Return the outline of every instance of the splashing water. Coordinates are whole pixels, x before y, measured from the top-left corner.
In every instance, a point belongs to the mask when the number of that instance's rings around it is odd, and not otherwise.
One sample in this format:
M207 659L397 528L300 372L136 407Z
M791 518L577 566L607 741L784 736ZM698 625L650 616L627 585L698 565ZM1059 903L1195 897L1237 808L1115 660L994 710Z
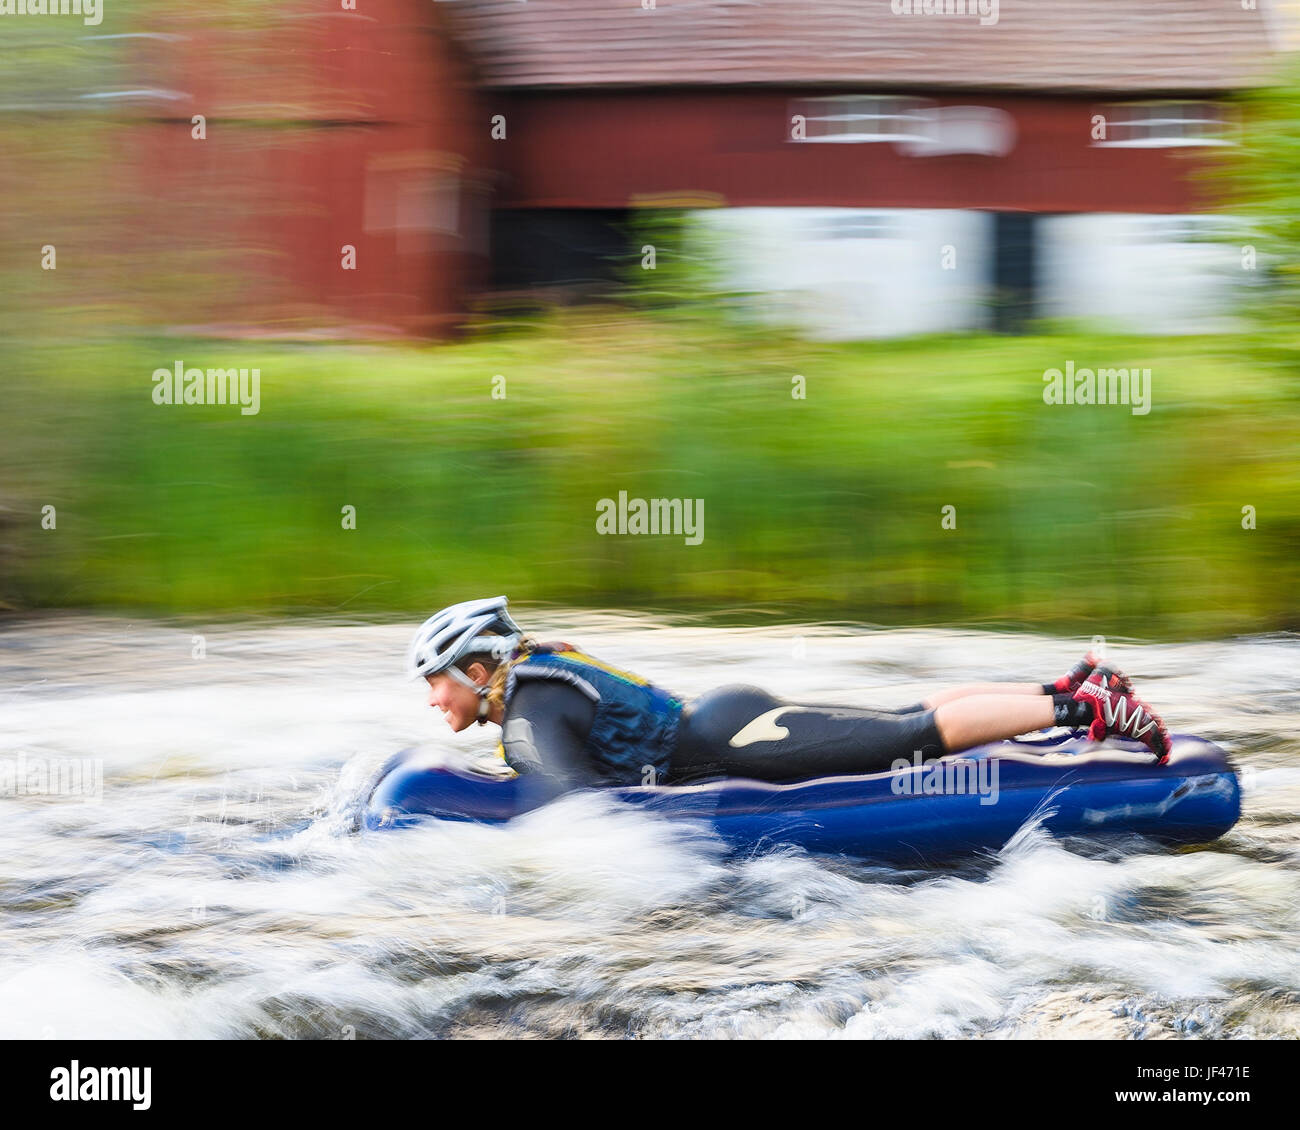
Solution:
M1243 822L1213 846L1176 851L1145 844L1062 843L1029 826L998 854L943 868L899 870L789 849L735 857L704 827L661 820L593 792L573 795L504 827L433 823L398 833L355 833L355 818L379 767L397 749L426 742L452 760L490 758L497 736L493 726L453 736L399 669L409 628L312 622L205 629L199 660L191 628L100 619L55 619L11 626L0 635L0 759L28 767L88 758L102 768L102 796L37 795L17 788L0 797L0 1038L504 1036L783 1037L1295 1037L1300 1034L1300 766L1296 724L1300 641L1287 637L1110 648L1175 730L1208 735L1235 754L1246 789ZM572 640L687 697L724 682L753 682L796 700L897 705L965 680L1049 680L1071 665L1088 641L951 631L720 630L551 613L533 632Z

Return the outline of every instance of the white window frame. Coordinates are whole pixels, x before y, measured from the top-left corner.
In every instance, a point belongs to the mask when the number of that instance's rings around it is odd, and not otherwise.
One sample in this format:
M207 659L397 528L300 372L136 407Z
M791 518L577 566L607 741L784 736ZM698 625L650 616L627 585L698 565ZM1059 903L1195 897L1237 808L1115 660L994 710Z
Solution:
M792 101L790 105L790 117L798 114L804 117L807 128L805 138L787 138L797 144L820 143L887 143L905 141L926 142L929 135L923 127L934 104L931 100L909 96L849 94L807 97ZM879 129L844 130L825 134L814 133L813 123L860 123L865 126L880 122L917 123L923 128L912 131L883 132Z
M1227 135L1233 124L1224 104L1209 101L1182 99L1118 103L1103 107L1101 113L1107 123L1108 139L1093 141L1093 147L1114 148L1158 148L1219 146L1237 144ZM1181 127L1177 135L1171 131L1163 136L1153 132L1139 137L1114 136L1118 131L1141 127L1175 126ZM1181 128L1192 122L1209 125L1215 134L1200 133L1189 136ZM1207 108L1210 113L1200 116L1187 116L1187 107Z
M851 209L839 214L819 217L810 233L812 238L820 240L861 240L898 239L903 237L902 225L895 210L873 209Z
M1142 216L1135 221L1131 243L1137 244L1189 245L1225 242L1237 237L1233 234L1240 230L1240 225L1215 213L1153 213Z

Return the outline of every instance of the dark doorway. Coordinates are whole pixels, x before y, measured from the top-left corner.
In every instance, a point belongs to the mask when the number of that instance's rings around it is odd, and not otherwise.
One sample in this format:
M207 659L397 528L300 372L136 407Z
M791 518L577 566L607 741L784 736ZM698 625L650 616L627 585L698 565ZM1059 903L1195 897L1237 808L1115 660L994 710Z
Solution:
M994 332L1008 334L1022 334L1035 314L1037 214L1024 212L999 212L995 214Z
M627 210L599 209L518 209L492 212L490 286L497 291L560 290L576 298L598 297L617 288L621 273L627 269L633 255L625 225L629 216Z

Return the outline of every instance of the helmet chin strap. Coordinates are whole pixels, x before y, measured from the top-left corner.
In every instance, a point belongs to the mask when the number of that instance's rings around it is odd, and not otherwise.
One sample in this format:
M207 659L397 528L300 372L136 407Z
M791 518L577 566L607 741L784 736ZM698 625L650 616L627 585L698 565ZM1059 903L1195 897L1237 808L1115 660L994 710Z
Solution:
M478 685L456 666L447 667L446 673L450 675L464 686L473 691L480 698L475 722L479 725L485 725L489 720L490 705L488 699L490 683Z

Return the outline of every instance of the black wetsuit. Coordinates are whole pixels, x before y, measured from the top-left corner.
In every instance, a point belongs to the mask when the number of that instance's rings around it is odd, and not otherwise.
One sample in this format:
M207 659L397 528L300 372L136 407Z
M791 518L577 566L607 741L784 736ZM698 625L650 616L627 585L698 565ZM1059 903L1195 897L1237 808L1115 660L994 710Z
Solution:
M945 752L932 712L920 705L896 711L789 703L753 686L726 686L706 693L684 707L668 780L654 783L679 784L714 777L739 777L777 782L887 771L897 759L941 757ZM591 699L569 684L540 680L521 684L509 701L501 739L507 761L517 772L534 778L535 785L554 793L601 783L599 770L586 746L596 709Z

